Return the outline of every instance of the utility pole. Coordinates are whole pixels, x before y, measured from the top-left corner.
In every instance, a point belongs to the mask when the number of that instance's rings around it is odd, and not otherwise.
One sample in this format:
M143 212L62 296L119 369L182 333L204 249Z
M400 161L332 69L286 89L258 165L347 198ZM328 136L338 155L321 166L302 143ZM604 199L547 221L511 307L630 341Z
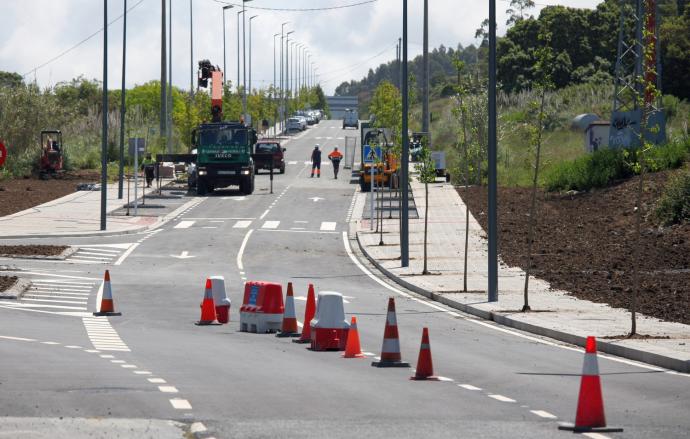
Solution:
M429 103L429 84L430 82L429 77L430 73L429 62L428 31L428 0L424 0L423 25L423 98L422 131L427 133L427 138L428 146L431 147Z
M237 16L237 80L236 85L237 91L239 94L241 81L240 72L240 20L239 22L240 15L244 13L244 10L238 11Z
M243 118L246 124L247 108L247 83L246 56L246 34L245 30L246 26L246 19L245 6L246 0L243 0L242 3L243 10L242 23L242 45L243 59L242 63L243 85L242 101L243 105Z
M249 94L253 93L252 92L252 21L253 19L258 17L258 15L254 15L249 18Z
M103 84L102 107L102 133L101 166L101 195L100 230L106 230L107 187L107 151L108 129L108 81L107 77L108 61L108 16L107 12L108 6L108 1L104 0L104 29L103 52Z
M126 49L126 37L127 15L127 0L124 0L123 27L123 46L122 69L121 96L120 121L120 137L119 160L118 185L118 199L123 199L124 167L124 145L125 123L125 95L126 91L125 87Z
M295 32L291 31L286 33L285 56L285 92L284 101L285 115L286 119L289 112L288 106L290 86L289 63L290 58L289 45L289 35Z
M398 38L398 44L400 52L399 53L398 64L397 69L398 67L398 81L399 89L402 90L402 64L401 60L402 56L402 38Z
M172 0L169 0L168 21L169 31L168 36L169 40L168 69L168 95L167 118L167 132L166 136L167 140L167 153L172 153L173 140L172 135L173 130L172 123L173 102L172 79Z
M161 100L160 123L160 136L162 137L166 135L167 113L167 61L166 63L167 48L166 29L167 31L166 16L166 0L161 0L162 13L161 14L161 85Z
M399 43L396 43L396 59L393 70L395 73L397 69L398 71L399 69L400 55L400 47ZM393 78L393 82L400 90L400 85L399 76L398 74L396 79L395 74Z
M497 212L497 122L496 95L496 0L490 0L489 27L489 72L488 103L489 107L488 158L488 229L488 302L498 301L498 254L497 245L498 241Z
M407 29L408 25L407 14L407 0L403 0L403 26L402 49L402 147L401 168L402 176L401 180L402 204L400 237L401 255L401 263L402 267L409 267L409 192L408 188L409 184L409 148L408 127L409 107L408 72L407 60L408 54L407 50L408 40Z
M226 56L226 21L225 14L226 10L233 8L233 5L227 5L222 8L223 14L222 12L223 28L223 73L224 83L226 80L227 71Z
M277 33L273 35L273 79L272 86L273 84L272 91L272 99L274 106L277 101L276 96L276 41L276 37L281 34ZM275 113L278 113L277 108L274 111L274 118L277 116L280 116ZM274 135L275 133L275 129L276 121L274 120L273 123Z
M193 100L194 94L194 66L193 43L193 11L192 0L190 0L189 4L190 16L190 96Z

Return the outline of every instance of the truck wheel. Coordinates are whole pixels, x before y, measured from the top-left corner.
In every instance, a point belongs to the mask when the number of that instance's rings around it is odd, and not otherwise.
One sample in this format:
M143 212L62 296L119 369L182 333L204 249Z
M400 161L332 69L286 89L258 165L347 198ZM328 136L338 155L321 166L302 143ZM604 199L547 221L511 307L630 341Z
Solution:
M251 195L254 189L253 181L253 177L246 177L248 178L243 178L240 183L240 192L241 192L245 195Z
M286 171L285 165L282 165L282 166L279 171L280 174L285 174L285 169Z
M198 196L204 196L207 194L208 190L207 185L204 179L199 178L197 181L197 189L196 191Z
M362 176L360 176L359 181L361 192L369 192L370 190L370 184L366 183L364 177Z

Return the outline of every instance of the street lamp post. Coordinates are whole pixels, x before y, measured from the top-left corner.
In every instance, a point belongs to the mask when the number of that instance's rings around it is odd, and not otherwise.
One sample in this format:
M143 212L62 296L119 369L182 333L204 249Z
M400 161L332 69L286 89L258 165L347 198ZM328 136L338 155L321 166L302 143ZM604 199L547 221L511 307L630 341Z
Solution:
M125 97L126 89L125 91L126 55L126 40L127 18L127 0L124 0L123 27L123 46L122 69L121 97L120 120L120 137L119 160L118 185L118 199L123 199L124 168L124 145L125 123Z
M160 136L162 137L166 134L167 112L167 64L166 60L167 52L167 44L166 33L167 29L166 18L166 8L167 0L161 0L161 81L161 91L160 102L161 106L160 113Z
M252 92L252 21L253 19L258 17L258 15L254 15L249 18L249 94L253 93Z
M498 251L497 246L498 242L497 229L497 129L496 88L496 0L490 0L489 5L490 9L489 14L489 83L488 92L489 118L488 123L489 129L488 138L488 233L488 302L498 301Z
M246 14L243 14L242 25L242 40L243 62L242 60L243 68L243 108L243 116L246 124L247 116L247 87L246 50L246 34L245 30L246 26ZM242 0L242 4L243 12L245 12L245 4L251 0Z
M167 117L167 129L166 133L167 143L167 152L172 154L172 148L173 144L172 139L172 134L173 130L172 123L173 101L172 80L172 0L169 0L168 11L168 51L169 49L168 58L168 94Z
M240 23L239 19L241 14L244 14L244 10L237 12L237 77L236 88L239 94L241 81L240 72Z
M108 1L104 0L104 21L103 60L103 84L102 107L102 133L101 166L101 175L100 230L106 230L107 187L107 149L108 127L108 83L107 79L108 59L108 16L107 12L108 6Z
M276 41L276 37L281 34L277 33L273 35L273 79L272 86L273 84L272 91L272 99L274 106L277 101L276 98ZM274 125L273 127L275 131L276 120L274 120ZM274 109L274 119L275 119L276 115L276 111Z
M223 71L224 79L227 74L226 53L226 18L225 14L226 10L233 8L233 5L227 5L222 7L223 33ZM224 81L225 83L225 78Z
M285 82L284 87L285 91L283 101L284 99L284 105L285 117L287 117L288 109L287 103L288 103L290 85L289 68L289 35L295 32L291 31L286 33L285 38L286 38L285 51Z
M190 21L190 96L193 100L194 94L194 66L193 43L193 7L192 0L189 1Z
M401 169L402 175L400 184L402 195L400 239L401 255L401 263L402 267L409 267L409 194L408 187L409 183L408 179L409 155L408 118L409 93L408 86L408 71L407 60L408 54L407 50L408 40L407 29L408 25L407 14L407 0L403 0L403 30L402 53L402 143Z

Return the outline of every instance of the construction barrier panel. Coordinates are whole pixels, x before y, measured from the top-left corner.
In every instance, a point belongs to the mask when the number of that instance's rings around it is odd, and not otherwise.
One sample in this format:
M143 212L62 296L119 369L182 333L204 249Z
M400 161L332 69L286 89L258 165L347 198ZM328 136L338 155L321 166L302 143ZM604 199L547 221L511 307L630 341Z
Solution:
M225 324L229 322L229 313L231 305L231 301L227 296L225 286L225 280L223 276L210 276L212 291L215 307L217 319L219 323Z
M240 331L245 332L259 333L278 332L281 328L284 310L283 294L281 285L276 283L251 281L245 283L243 303L240 309Z

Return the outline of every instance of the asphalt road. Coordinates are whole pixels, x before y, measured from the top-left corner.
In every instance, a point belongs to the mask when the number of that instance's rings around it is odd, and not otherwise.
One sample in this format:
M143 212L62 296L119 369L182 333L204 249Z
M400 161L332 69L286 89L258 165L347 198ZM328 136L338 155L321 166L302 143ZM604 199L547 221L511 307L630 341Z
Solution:
M348 236L348 218L355 189L346 170L334 181L331 166L322 167L322 178L310 178L307 162L315 142L327 152L357 132L341 130L338 121L325 121L286 143L287 174L275 176L273 194L269 194L268 174L258 176L256 194L245 198L232 189L215 193L154 232L116 237L34 240L86 246L93 254L65 262L17 261L11 262L41 285L31 300L15 305L0 304L0 416L0 437L45 437L27 432L51 432L58 437L113 437L117 431L130 431L132 437L179 437L192 427L200 436L227 437L534 437L552 438L571 434L557 430L558 423L574 421L583 355L580 349L503 328L453 311L378 279ZM345 313L357 316L363 350L373 354L365 359L344 359L336 352L313 352L289 339L239 332L239 308L245 279L294 283L298 320L303 318L307 284L313 283L319 291L337 291L346 296ZM617 358L599 356L608 423L626 430L606 437L689 437L690 377ZM372 356L380 354L388 297L396 297L402 357L415 366L423 327L429 327L435 372L446 379L440 382L410 382L411 369L378 369L370 366ZM233 304L230 325L195 327L206 276L223 274ZM97 319L88 317L95 305L104 268L111 268L114 299L123 316ZM52 291L59 298L46 300L40 291ZM65 436L54 425L68 426Z

